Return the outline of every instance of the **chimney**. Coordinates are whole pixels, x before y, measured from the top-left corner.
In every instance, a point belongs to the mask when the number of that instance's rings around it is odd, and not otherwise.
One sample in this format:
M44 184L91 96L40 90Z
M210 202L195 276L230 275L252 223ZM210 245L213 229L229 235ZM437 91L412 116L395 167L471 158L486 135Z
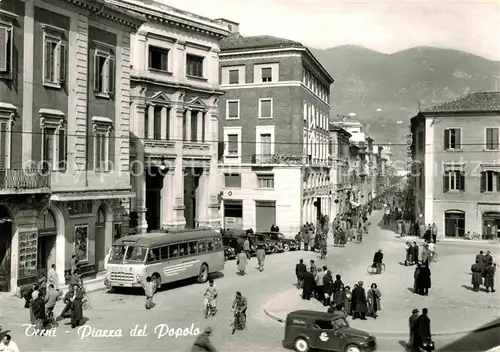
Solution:
M239 34L239 23L222 18L217 18L219 19L215 19L215 22L224 27L228 29L231 33L232 34Z

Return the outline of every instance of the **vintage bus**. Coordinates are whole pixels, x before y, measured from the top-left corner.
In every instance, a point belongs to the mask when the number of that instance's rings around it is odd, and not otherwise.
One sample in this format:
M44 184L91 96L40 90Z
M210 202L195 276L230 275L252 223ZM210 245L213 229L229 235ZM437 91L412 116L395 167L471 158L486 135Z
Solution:
M202 283L206 282L210 273L224 270L224 249L220 233L212 230L204 229L186 229L184 230L162 231L126 236L119 239L113 244L108 263L105 283L108 288L125 287L142 287L147 276L151 276L154 282L155 292L163 284L195 277Z

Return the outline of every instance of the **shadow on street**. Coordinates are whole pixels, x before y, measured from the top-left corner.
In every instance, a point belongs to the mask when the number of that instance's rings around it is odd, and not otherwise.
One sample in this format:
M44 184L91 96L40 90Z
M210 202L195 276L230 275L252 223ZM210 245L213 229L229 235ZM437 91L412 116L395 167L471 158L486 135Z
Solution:
M483 326L475 330L463 337L441 348L436 350L442 352L463 351L487 351L500 345L500 317Z

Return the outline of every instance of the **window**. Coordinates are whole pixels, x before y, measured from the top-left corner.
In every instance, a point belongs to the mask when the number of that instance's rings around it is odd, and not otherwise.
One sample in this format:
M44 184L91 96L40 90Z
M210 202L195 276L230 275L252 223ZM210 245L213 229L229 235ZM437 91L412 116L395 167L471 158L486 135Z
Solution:
M44 60L43 65L43 84L53 88L61 88L66 78L67 68L67 44L64 40L64 31L52 27L44 26L43 43L43 56Z
M0 25L0 74L11 74L12 68L13 53L12 28L11 26L7 27L7 26Z
M486 128L486 149L489 150L496 150L500 149L499 136L499 134L500 128Z
M150 249L148 253L148 257L147 262L154 262L160 260L161 254L160 248L152 248L154 249Z
M169 256L169 246L163 246L165 247L161 247L160 256L160 260L167 260Z
M104 50L96 49L94 53L94 91L96 95L101 97L108 98L112 95L114 91L115 75L115 66L113 53L110 49Z
M265 99L259 99L259 118L272 118L273 116L273 101L270 97Z
M257 175L257 187L260 188L274 188L274 175Z
M179 257L179 246L176 244L172 245L169 245L169 257L170 259Z
M235 156L239 154L239 147L238 149L239 143L239 136L236 134L228 134L227 137L227 154L231 156Z
M241 188L241 175L239 174L224 174L224 187L229 188Z
M481 172L481 192L500 192L500 172L490 171L485 171Z
M272 68L268 67L270 68L262 68L261 70L261 74L262 82L272 82Z
M214 248L214 244L212 240L208 240L207 244L206 242L207 247L207 251L209 252L213 252L215 247Z
M261 154L264 155L269 155L273 154L272 151L272 135L269 133L262 133L261 135L260 133L261 150Z
M188 254L188 244L186 243L180 243L179 246L179 256L182 257L187 256Z
M203 253L207 252L207 243L205 242L200 241L198 244L198 253Z
M447 150L454 150L461 149L461 129L457 128L451 128L449 129L445 129L444 134L444 149Z
M40 127L42 132L42 147L41 145L42 161L44 170L59 171L66 171L67 151L67 139L64 123L65 114L61 111L48 109L40 109L39 113L41 121Z
M214 246L215 250L221 250L223 247L222 240L220 238L216 238L212 241L214 242Z
M314 324L314 328L324 330L333 330L333 325L331 321L327 320L316 320Z
M96 117L96 116L92 118L93 123L94 137L94 171L109 171L109 164L110 146L109 148L112 126L112 120L108 118L104 117Z
M443 190L445 193L449 191L465 191L465 176L462 170L448 170L444 172L443 181Z
M153 126L154 130L153 133L153 137L156 141L161 139L161 134L162 120L161 113L162 107L160 106L154 106L154 117ZM145 126L145 130L147 127L149 126Z
M229 119L239 119L240 109L240 104L239 100L228 100L226 103L226 118Z
M1 120L0 125L0 169L5 169L9 167L9 165L7 165L7 160L8 156L7 152L8 146L8 136L7 123Z
M162 71L168 72L168 56L169 50L167 49L149 45L149 69L157 70Z
M186 75L194 77L203 78L203 68L204 58L199 56L187 54L186 57Z
M189 255L193 255L197 254L197 242L195 241L188 243L188 253Z
M229 70L229 84L239 84L239 70Z

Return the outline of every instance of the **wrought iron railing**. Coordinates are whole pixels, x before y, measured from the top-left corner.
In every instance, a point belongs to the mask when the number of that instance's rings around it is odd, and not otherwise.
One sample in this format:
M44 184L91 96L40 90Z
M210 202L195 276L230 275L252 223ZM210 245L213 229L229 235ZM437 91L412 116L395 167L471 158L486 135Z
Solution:
M50 188L50 173L41 170L33 169L0 169L0 190L14 189L18 190L29 189L41 189Z

